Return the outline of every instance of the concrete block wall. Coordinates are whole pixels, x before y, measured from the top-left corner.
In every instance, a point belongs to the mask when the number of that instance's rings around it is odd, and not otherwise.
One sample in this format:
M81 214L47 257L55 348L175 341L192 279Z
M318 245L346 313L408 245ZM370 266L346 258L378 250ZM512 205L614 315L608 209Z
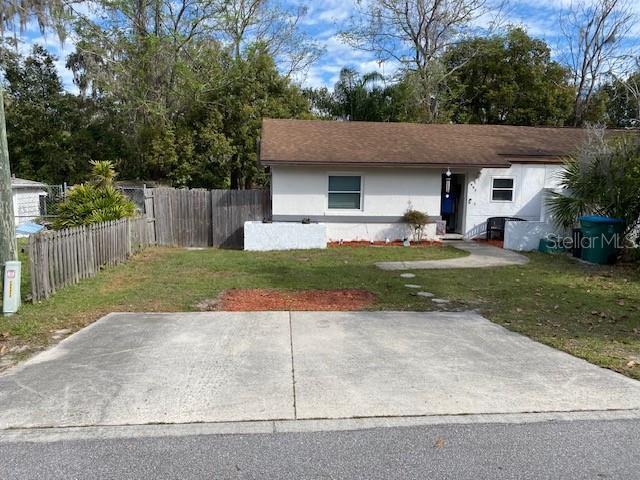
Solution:
M327 247L327 228L325 224L321 223L301 224L303 223L284 222L264 223L260 221L249 221L244 223L244 249L250 251L266 251L281 250L304 249L322 249Z

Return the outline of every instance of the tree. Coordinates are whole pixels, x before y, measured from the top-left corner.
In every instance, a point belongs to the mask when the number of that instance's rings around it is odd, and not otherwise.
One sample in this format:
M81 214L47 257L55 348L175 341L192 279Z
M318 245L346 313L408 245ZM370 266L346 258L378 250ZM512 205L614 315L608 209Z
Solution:
M615 76L611 82L604 85L598 93L606 96L606 113L608 126L617 127L636 127L640 126L640 69L625 76Z
M616 64L625 54L625 37L633 26L636 18L632 8L633 0L590 0L571 3L567 12L562 14L559 22L567 47L563 59L566 66L570 69L572 82L575 88L575 94L573 104L573 123L577 126L583 124L585 114L591 106L595 94L605 75L616 69Z
M17 30L22 30L29 19L35 16L42 31L47 26L51 25L55 26L60 38L64 37L63 19L69 5L63 0L5 0L0 9L0 37L4 37L4 33L7 29L15 35ZM17 247L16 243L10 170L5 121L4 102L4 91L0 85L0 239L0 270L6 261L17 259Z
M384 107L384 77L377 72L371 72L361 75L353 69L344 67L341 71L339 79L334 88L333 96L334 98L334 115L343 119L357 121L382 121L379 110Z
M29 20L35 19L43 32L45 28L53 27L56 31L60 39L64 39L67 33L66 28L66 21L74 4L82 3L83 0L3 0L0 10L0 37L3 37L6 29L15 36L18 32L22 32Z
M285 76L305 70L309 65L318 59L322 51L318 44L300 29L300 24L307 13L307 8L303 6L289 7L285 3L274 0L227 0L221 3L221 12L218 18L219 31L217 37L230 46L233 56L238 60L251 44L260 43L281 67Z
M83 98L64 92L61 81L55 67L55 58L39 45L34 45L29 56L23 57L8 49L2 51L2 65L7 89L7 101L6 116L8 135L8 146L12 169L18 176L49 183L74 183L84 181L89 173L89 161L94 159L116 161L126 155L127 146L119 128L119 122L113 105L104 99Z
M480 37L465 41L449 50L445 57L448 70L454 71L445 108L451 111L453 121L460 123L475 123L529 125L563 125L571 114L573 89L568 83L569 71L551 59L550 49L544 41L533 39L521 28L512 28L505 34L484 38Z
M405 72L412 72L423 113L423 120L429 122L437 121L440 117L440 105L443 88L453 71L442 62L445 52L454 46L474 30L474 21L495 11L489 0L363 0L359 5L357 14L352 18L350 26L341 33L342 37L349 45L362 50L374 52L380 61L397 61Z
M324 119L334 119L334 113L335 104L332 92L329 91L327 87L316 88L308 87L302 90L302 93L309 103L309 108L312 115L317 118Z
M624 219L624 235L630 234L638 225L640 221L640 147L639 137L635 134L621 136L608 141L604 140L604 131L594 131L590 134L590 139L575 156L569 158L566 162L560 178L564 193L554 193L548 201L551 213L558 223L568 228L574 226L580 216L591 214L602 215Z
M69 58L68 64L73 69L76 82L86 96L111 99L121 112L132 154L118 166L126 177L169 180L176 186L227 187L237 188L260 180L255 157L261 116L300 115L309 109L302 96L277 69L273 59L275 45L296 30L277 29L266 14L267 2L256 2L259 11L245 10L252 2L228 2L205 0L114 2L104 0L105 18L98 22L83 21L76 29L80 38L76 53ZM271 40L269 45L251 42L259 32ZM242 22L232 40L228 42L233 22Z
M309 105L299 88L295 86L285 77L279 75L274 61L263 44L257 44L248 48L245 59L231 60L227 68L228 82L223 97L217 100L221 106L223 131L233 150L229 166L231 188L250 188L254 185L264 184L267 180L257 162L257 145L262 119L266 117L277 118L308 118Z
M351 68L346 67L341 70L339 79L336 83L331 93L325 88L305 90L304 94L309 99L312 113L320 118L327 118L357 121L376 121L381 122L416 121L420 118L419 107L411 81L405 77L391 83L376 71L362 74Z

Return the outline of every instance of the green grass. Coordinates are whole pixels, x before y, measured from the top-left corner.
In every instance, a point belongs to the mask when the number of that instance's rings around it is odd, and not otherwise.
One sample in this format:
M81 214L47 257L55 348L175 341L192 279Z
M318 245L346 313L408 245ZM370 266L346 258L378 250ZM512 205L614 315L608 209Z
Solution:
M97 277L60 291L49 300L36 305L26 304L18 315L0 319L0 333L9 331L13 344L27 343L35 347L47 345L53 330L64 328L78 329L111 311L197 311L196 303L215 298L227 288L318 289L357 288L369 290L378 297L372 309L401 310L476 309L494 322L592 362L640 379L640 366L627 367L628 362L640 358L640 273L637 268L585 266L563 256L531 254L529 265L486 269L432 270L415 271L416 279L406 280L400 277L400 272L385 272L374 267L376 261L450 258L466 254L449 247L412 248L392 247L343 247L319 251L302 251L263 253L223 250L149 249L126 264L103 271ZM404 283L416 283L440 297L450 299L453 303L440 308L405 287Z
M525 266L474 270L452 270L435 275L433 271L416 271L415 282L439 296L450 299L467 308L477 309L487 318L510 329L594 363L640 379L640 365L626 366L631 361L640 362L640 272L637 267L605 267L585 265L574 261L567 256L530 253L530 263Z
M386 275L375 267L374 262L389 260L436 259L463 256L467 253L448 247L436 246L425 248L381 247L344 247L313 251L273 252L263 253L213 249L195 250L160 248L147 250L131 259L128 263L102 271L97 277L63 289L49 299L38 304L25 303L19 314L9 317L0 317L0 333L7 332L17 340L26 341L37 346L46 344L53 330L65 328L77 329L111 311L187 311L198 310L196 304L202 300L215 299L224 289L254 287L292 289L360 288L369 290L378 295L380 302L375 308L391 308L404 303L404 308L411 308L413 298L406 298L406 292L396 286L393 277ZM25 260L22 268L28 272L28 264ZM29 291L25 284L24 295Z

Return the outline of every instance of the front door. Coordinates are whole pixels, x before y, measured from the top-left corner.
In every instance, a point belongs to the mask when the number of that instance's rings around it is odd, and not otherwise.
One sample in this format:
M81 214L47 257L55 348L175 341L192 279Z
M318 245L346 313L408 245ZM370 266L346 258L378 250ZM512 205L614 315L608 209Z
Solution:
M446 233L457 233L461 235L463 227L463 214L464 178L464 174L442 174L441 202L441 209L440 214L442 218L446 223Z

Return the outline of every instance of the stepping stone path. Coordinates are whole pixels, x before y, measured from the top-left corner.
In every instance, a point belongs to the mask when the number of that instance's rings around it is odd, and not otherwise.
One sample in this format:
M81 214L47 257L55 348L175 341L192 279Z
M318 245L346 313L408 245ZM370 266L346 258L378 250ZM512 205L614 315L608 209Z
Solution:
M429 298L433 297L434 295L433 293L422 291L418 292L417 291L417 295L422 297Z
M436 298L432 298L434 295L433 293L424 291L420 291L415 294L418 296L426 298L431 298L431 299L433 303L440 304L446 304L450 302L449 300ZM414 278L416 274L408 273L402 273L399 277L406 278ZM421 286L416 284L405 284L405 288L416 289L421 288Z

